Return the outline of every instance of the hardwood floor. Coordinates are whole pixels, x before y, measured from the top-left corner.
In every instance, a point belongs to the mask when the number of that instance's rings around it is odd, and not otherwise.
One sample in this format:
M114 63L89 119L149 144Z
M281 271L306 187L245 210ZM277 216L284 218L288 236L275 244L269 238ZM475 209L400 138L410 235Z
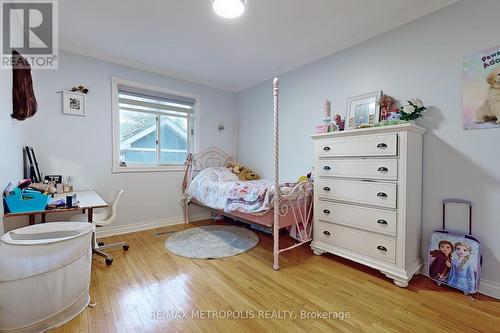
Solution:
M284 254L281 263L282 268L279 272L272 269L271 237L257 231L260 241L255 249L235 257L213 260L192 260L169 254L163 245L167 236L155 237L153 233L185 229L185 225L109 237L106 241L127 241L131 245L128 252L113 250L114 263L108 268L100 257L93 257L91 296L96 308L88 308L76 318L52 332L294 332L500 332L500 302L482 295L479 301L472 302L461 293L445 287L439 287L423 276L414 277L407 289L399 288L378 272L332 255L314 256L308 247L298 248ZM202 222L188 225L192 227L211 222ZM304 310L311 318L301 318ZM338 318L318 319L318 315ZM340 319L341 312L350 318ZM240 318L223 318L232 315Z

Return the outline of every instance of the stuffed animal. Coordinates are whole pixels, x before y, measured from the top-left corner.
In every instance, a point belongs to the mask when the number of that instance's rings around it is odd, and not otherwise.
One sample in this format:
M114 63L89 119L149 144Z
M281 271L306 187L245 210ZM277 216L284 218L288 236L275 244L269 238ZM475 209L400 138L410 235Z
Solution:
M309 178L306 176L301 176L298 178L298 182L302 182L309 181Z
M253 180L257 180L261 178L251 170L246 168L242 165L238 163L228 162L226 166L228 168L235 174L237 175L240 181Z
M230 169L234 174L239 174L243 168L243 166L242 165L238 163L228 162L226 165L226 167Z
M308 173L308 174L304 176L304 175L299 177L298 180L299 183L302 182L312 181L312 172Z
M71 91L74 92L79 92L85 94L87 94L89 91L90 90L82 86L77 86L79 87L75 87L71 88Z
M248 169L244 168L243 169L239 174L239 178L241 181L250 180L256 180L260 179L260 177L252 171Z

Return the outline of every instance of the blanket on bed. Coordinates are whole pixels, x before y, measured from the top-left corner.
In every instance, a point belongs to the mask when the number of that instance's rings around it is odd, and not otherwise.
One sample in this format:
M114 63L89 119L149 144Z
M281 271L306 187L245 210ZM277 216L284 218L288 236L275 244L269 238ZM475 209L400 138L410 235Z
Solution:
M237 211L245 213L253 213L270 210L271 206L272 197L274 193L274 185L268 180L259 180L253 181L232 182L227 195L226 203L224 209L225 212Z
M261 214L266 212L272 208L272 203L274 192L274 184L270 180L240 181L231 177L231 174L226 173L227 168L208 168L201 171L193 180L189 186L187 193L188 197L192 197L201 203L211 208L224 210L226 212L238 211L244 213ZM294 184L286 183L281 185L281 193L285 195L289 193Z

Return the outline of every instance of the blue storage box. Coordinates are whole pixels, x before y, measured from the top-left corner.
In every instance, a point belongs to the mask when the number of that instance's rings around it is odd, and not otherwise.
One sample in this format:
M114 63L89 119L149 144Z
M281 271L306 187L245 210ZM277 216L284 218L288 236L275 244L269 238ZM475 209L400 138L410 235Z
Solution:
M14 188L14 193L4 198L4 201L9 213L21 213L37 211L44 211L49 201L49 196L36 191L26 190L22 191L18 188Z

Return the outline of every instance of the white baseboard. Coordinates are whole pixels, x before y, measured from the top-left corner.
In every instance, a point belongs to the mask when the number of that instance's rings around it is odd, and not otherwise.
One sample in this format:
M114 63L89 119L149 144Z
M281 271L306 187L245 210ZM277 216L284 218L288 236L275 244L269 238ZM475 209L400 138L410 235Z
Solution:
M500 299L500 283L483 279L481 279L479 288L479 292L484 295L489 296L496 299ZM420 273L423 275L428 276L428 267L427 262L424 262L424 265L423 265Z
M152 221L148 221L125 225L119 226L114 226L98 228L96 233L98 238L130 233L151 229L161 227L171 226L185 223L184 222L184 217L180 216L182 217L178 217L156 220ZM210 213L202 213L195 215L190 215L189 219L192 222L198 221L210 218Z
M491 297L496 299L500 299L500 283L492 281L482 279L480 283L480 285L479 289L480 293Z

